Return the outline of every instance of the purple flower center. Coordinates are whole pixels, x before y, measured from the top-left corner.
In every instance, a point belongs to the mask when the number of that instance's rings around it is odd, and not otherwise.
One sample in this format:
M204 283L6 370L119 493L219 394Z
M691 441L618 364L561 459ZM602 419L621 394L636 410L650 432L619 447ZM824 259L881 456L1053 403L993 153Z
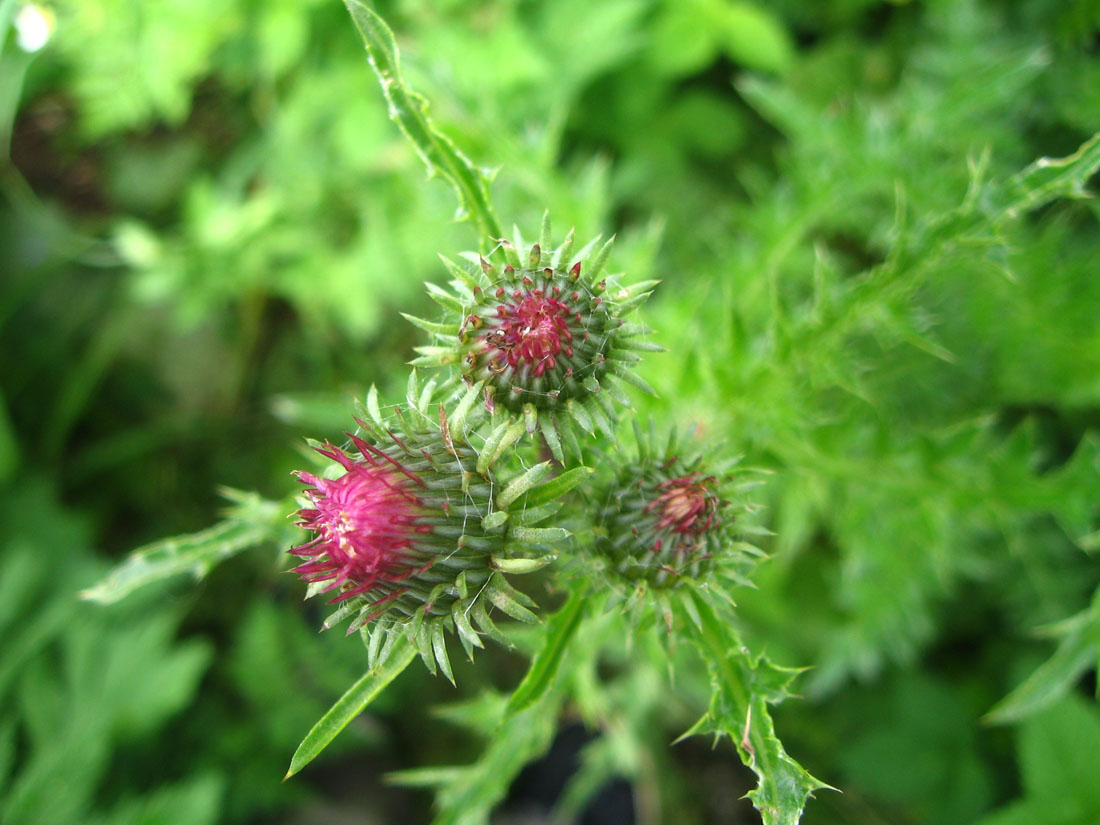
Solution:
M523 364L529 365L537 378L555 367L560 353L570 358L573 353L571 323L580 324L580 315L564 301L536 289L526 294L517 290L512 294L513 301L498 305L496 316L483 338L491 359L501 371L507 366L515 368Z
M715 520L718 500L712 489L713 479L692 475L663 482L658 486L663 492L645 508L647 512L658 511L659 518L658 527L670 529L682 535L687 534L698 536L710 529Z
M416 535L430 531L430 526L418 523L425 509L412 489L414 479L365 455L367 462L355 462L336 447L327 446L318 451L338 462L348 471L338 479L328 480L303 472L298 473L299 478L311 487L305 494L312 506L298 510L299 525L315 534L311 541L290 551L308 560L294 569L308 582L329 582L324 591L339 589L340 593L333 601L338 602L366 592L379 583L401 581L416 573L423 565L411 548Z

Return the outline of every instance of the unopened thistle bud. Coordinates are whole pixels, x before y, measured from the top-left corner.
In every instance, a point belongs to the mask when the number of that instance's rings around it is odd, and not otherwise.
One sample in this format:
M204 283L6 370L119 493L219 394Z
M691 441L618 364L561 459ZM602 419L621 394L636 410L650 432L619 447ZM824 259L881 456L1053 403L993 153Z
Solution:
M738 523L750 508L732 497L758 482L735 484L733 468L698 456L682 456L674 434L663 450L653 450L652 439L638 433L638 458L621 466L598 495L600 529L594 548L615 580L628 583L645 582L656 588L671 588L687 580L705 585L715 576L740 582L758 551L736 537L747 526Z
M530 526L553 512L552 499L582 479L582 473L554 480L552 488L540 484L550 471L549 463L538 464L510 479L500 478L491 460L450 435L450 419L441 404L436 418L428 419L429 387L407 411L400 411L402 429L393 431L383 421L359 421L360 433L347 435L351 444L345 449L324 443L316 451L339 466L334 479L303 471L297 474L305 486L303 506L297 513L299 525L312 533L312 539L289 551L303 560L295 569L310 585L309 595L329 594L337 609L325 623L325 628L351 617L349 632L365 627L373 661L390 633L407 633L418 646L430 670L438 664L451 677L443 633L453 629L470 656L484 633L508 644L488 614L493 606L517 620L535 622L534 602L506 582L504 574L530 572L551 561L550 544L567 536L563 529ZM372 394L370 409L378 410ZM466 391L476 396L478 387Z
M622 388L625 382L652 393L651 388L631 371L640 351L661 351L661 347L644 340L647 328L624 321L624 315L648 299L655 280L622 287L601 276L613 239L597 247L598 238L574 254L572 232L558 249L550 249L549 219L545 219L540 242L527 247L518 236L515 243L499 240L495 263L475 255L469 268L444 260L454 278L451 293L429 285L430 296L448 311L447 319L439 323L409 317L410 321L434 334L438 344L417 349L421 356L412 363L435 366L452 365L468 384L482 383L489 411L499 410L524 420L529 433L541 428L555 457L563 461L561 439L578 451L576 426L589 434L598 428L613 438L616 404L629 404Z

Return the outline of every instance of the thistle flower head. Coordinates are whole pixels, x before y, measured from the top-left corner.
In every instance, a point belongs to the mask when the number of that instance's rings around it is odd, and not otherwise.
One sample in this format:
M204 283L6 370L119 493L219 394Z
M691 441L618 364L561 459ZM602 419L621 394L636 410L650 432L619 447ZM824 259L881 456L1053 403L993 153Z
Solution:
M674 433L664 450L654 450L652 438L639 433L637 460L624 464L604 484L598 499L601 530L594 547L615 581L633 583L643 581L656 588L672 588L688 580L706 585L713 576L741 581L757 550L736 539L741 517L751 508L745 503L735 503L729 489L735 473L729 468L709 468L705 458L682 455Z
M507 643L488 613L491 606L520 621L535 621L534 603L506 581L505 574L531 572L552 560L551 545L568 534L562 529L531 527L554 510L543 506L581 480L579 473L565 485L560 477L551 489L540 484L551 468L548 461L528 468L512 478L500 474L495 455L480 453L450 429L470 416L476 419L475 404L481 388L469 388L450 416L440 403L436 419L428 415L433 386L420 391L414 371L410 384L410 407L399 411L400 428L380 418L374 389L368 399L368 416L346 449L323 443L316 452L337 464L334 479L303 471L296 474L306 486L297 524L313 534L307 542L289 551L303 560L294 570L310 584L309 595L333 594L329 601L337 606L325 628L351 617L349 632L363 628L374 662L392 632L412 635L433 673L437 664L451 677L443 631L455 631L469 656L485 634Z
M597 427L611 436L618 405L629 404L621 386L625 383L653 392L632 370L638 351L658 351L662 348L642 339L650 330L624 320L624 316L647 299L655 281L621 287L615 278L601 277L613 241L598 245L598 238L574 254L572 232L557 249L551 249L549 218L545 218L539 243L527 246L517 234L515 242L499 240L494 261L471 255L471 266L465 268L444 259L453 277L451 293L429 284L429 295L448 312L440 323L405 316L435 336L437 344L417 348L420 355L413 364L453 367L468 384L482 383L487 408L524 418L529 433L540 427L555 457L563 461L562 439L576 453L578 431L592 433Z

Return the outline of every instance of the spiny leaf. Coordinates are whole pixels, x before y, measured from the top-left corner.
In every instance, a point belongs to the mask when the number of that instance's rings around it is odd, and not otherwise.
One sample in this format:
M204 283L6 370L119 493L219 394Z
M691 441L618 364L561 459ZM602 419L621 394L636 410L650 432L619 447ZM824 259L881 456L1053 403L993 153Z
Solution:
M1077 151L1067 157L1054 159L1045 157L1037 160L1008 181L1009 202L1003 211L1006 217L1012 218L1035 209L1057 198L1077 198L1089 196L1084 186L1100 167L1100 133L1096 133L1080 146Z
M786 697L789 684L798 671L777 667L761 657L754 659L744 647L730 623L720 619L713 606L695 590L689 590L678 603L684 628L694 640L711 675L714 692L708 713L684 736L705 732L727 734L733 739L741 759L758 777L758 787L747 794L767 825L797 825L807 800L815 790L829 787L812 776L787 754L775 734L767 704Z
M142 586L188 572L197 579L203 578L212 567L246 549L270 540L282 540L290 536L285 514L294 507L288 502L280 502L263 499L257 494L223 489L223 494L234 499L238 503L229 509L225 519L212 527L196 533L161 540L138 549L94 586L81 592L81 598L103 604L117 602Z

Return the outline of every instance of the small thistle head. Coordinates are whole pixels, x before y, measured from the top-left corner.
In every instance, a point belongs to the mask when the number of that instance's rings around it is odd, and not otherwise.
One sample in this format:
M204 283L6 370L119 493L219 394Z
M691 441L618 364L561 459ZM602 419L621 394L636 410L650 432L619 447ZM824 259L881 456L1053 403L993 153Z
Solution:
M647 299L655 281L623 287L601 274L613 241L598 245L596 240L574 254L572 232L557 249L551 249L549 221L545 220L539 242L527 247L517 235L516 242L498 241L495 263L478 256L470 256L476 263L467 268L445 260L453 276L452 294L431 285L428 293L449 313L443 322L409 319L436 336L437 345L417 348L421 356L412 363L435 366L452 365L469 385L481 383L487 408L524 418L530 433L540 426L555 457L564 460L560 439L578 450L575 425L589 434L597 428L611 434L618 404L629 404L621 385L626 382L649 392L653 391L631 371L640 351L659 351L661 347L642 340L649 330L624 320L624 316Z
M705 585L714 576L732 577L740 582L756 550L736 539L741 517L749 508L745 504L735 505L728 491L734 474L729 470L711 469L702 457L683 457L673 435L664 451L653 451L650 439L639 434L639 454L636 460L622 465L603 487L598 500L600 529L594 548L616 581L636 584L643 581L655 588L672 588L688 580Z

